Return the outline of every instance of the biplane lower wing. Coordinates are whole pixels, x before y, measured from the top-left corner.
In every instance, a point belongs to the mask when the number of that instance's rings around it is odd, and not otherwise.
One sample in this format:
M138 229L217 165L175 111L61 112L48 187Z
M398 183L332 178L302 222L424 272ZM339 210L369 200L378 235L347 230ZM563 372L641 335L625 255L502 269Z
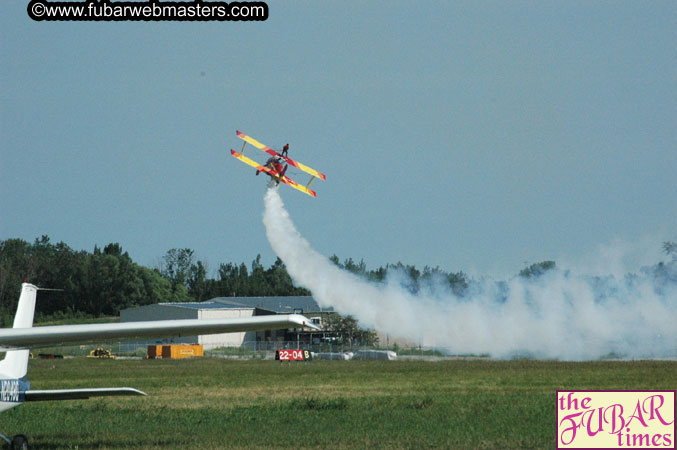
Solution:
M243 139L246 142L273 156L279 156L285 159L288 164L301 170L313 176L326 181L326 175L320 172L292 159L288 157L284 157L273 149L263 144L251 137L239 131L236 131L239 138Z
M263 172L280 181L292 187L313 197L316 197L316 192L304 186L299 184L285 175L281 176L278 172L265 166L260 165L255 161L234 150L231 149L232 156L262 172Z

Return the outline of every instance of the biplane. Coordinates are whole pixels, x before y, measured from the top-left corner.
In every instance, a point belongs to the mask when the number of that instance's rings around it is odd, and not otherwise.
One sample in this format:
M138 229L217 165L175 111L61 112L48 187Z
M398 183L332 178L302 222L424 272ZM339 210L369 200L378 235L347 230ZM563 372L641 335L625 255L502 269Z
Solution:
M262 172L267 174L278 184L281 182L290 186L313 197L316 197L316 192L309 188L316 177L322 180L326 180L326 175L301 163L281 154L273 149L265 145L245 134L237 130L237 136L244 141L241 153L231 149L232 156L249 165L257 169L257 173ZM266 164L262 165L244 155L246 144L250 144L272 156ZM302 185L291 179L285 174L288 166L294 167L311 175L310 181L306 185ZM285 161L285 166L282 167L281 161Z

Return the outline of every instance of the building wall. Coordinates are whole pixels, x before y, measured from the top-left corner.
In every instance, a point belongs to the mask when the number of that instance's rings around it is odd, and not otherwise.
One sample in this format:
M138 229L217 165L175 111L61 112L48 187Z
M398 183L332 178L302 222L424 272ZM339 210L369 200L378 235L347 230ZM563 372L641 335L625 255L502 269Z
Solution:
M159 304L154 304L122 310L120 316L120 322L193 319L224 319L247 318L255 315L255 308L247 308L201 309ZM237 332L233 333L212 334L196 336L187 336L176 338L157 339L143 342L148 344L163 343L198 343L203 345L205 350L227 346L242 346L244 342L256 341L256 332Z
M242 346L244 342L256 340L256 332L237 332L235 333L228 333L204 335L199 336L199 343L203 345L206 350L227 346ZM224 319L247 318L254 316L254 308L245 308L241 309L204 309L199 311L199 319Z

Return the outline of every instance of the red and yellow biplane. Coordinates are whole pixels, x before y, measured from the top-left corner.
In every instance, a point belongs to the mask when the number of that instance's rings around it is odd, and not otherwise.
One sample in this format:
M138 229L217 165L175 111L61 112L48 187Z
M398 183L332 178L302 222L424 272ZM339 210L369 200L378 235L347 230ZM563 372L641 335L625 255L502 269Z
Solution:
M284 156L278 152L237 130L238 137L244 140L244 142L241 153L231 149L232 156L249 165L257 169L257 173L262 172L267 174L277 183L281 182L290 186L315 198L317 193L309 188L315 178L326 180L326 176L322 173L290 158L288 156ZM245 148L248 143L272 156L265 165L262 165L244 155ZM293 166L311 175L310 181L304 186L299 184L285 175L288 166ZM286 163L282 168L282 160Z

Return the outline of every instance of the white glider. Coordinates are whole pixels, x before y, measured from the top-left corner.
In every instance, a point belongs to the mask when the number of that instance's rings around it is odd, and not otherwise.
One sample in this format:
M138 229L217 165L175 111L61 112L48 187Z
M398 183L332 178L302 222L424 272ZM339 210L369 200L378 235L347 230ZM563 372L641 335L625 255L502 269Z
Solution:
M122 323L50 326L32 328L38 288L31 284L23 283L14 323L12 329L0 329L0 351L6 351L6 356L0 363L0 412L16 407L27 401L83 399L98 396L145 395L142 391L128 387L51 390L31 390L27 377L29 354L29 347L35 346L54 345L69 342L84 342L125 337L172 337L219 333L307 327L319 329L302 315L297 314L273 316L262 316L234 319L190 320L168 320ZM0 433L0 438L4 440L14 449L28 449L27 438L23 435L17 435L10 439Z

